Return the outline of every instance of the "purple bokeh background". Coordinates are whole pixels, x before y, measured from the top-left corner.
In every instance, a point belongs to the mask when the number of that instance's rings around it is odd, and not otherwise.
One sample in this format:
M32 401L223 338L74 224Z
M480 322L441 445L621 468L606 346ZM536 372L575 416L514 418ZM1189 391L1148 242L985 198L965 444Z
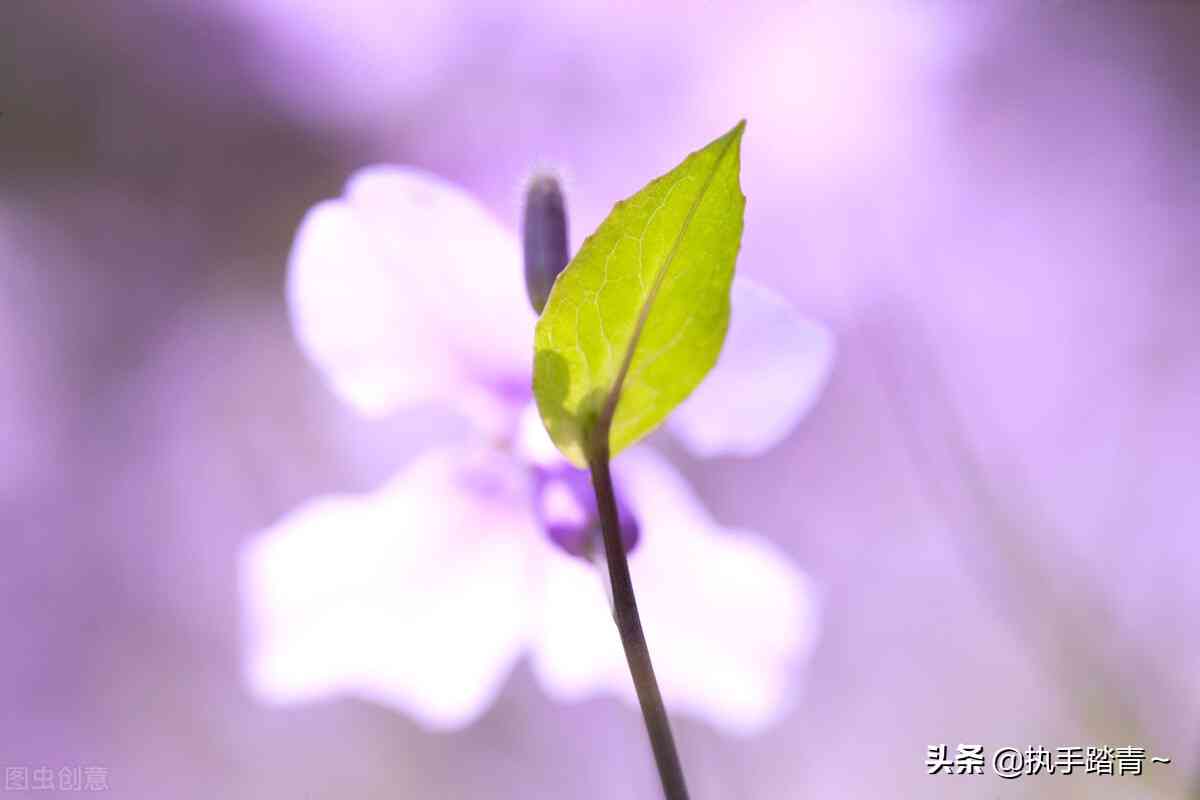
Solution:
M787 442L761 459L700 462L672 453L722 523L764 531L817 580L827 617L797 711L768 735L743 742L685 720L677 731L695 797L1189 797L1200 765L1200 309L1199 7L1189 2L825 2L731 7L682 3L488 4L237 0L124 4L8 2L0 11L0 504L4 559L0 574L0 761L6 766L104 765L115 797L655 797L657 789L637 714L610 699L563 707L546 699L522 665L484 720L462 733L433 735L391 711L348 700L285 710L257 707L240 684L237 546L310 495L375 486L435 435L426 418L362 422L338 405L293 343L282 292L285 257L301 215L364 163L415 163L463 184L515 227L523 182L538 165L563 172L576 243L622 198L745 115L746 236L739 266L838 332L840 358L825 396ZM924 762L929 744L1139 745L1174 760L1143 777L927 777Z

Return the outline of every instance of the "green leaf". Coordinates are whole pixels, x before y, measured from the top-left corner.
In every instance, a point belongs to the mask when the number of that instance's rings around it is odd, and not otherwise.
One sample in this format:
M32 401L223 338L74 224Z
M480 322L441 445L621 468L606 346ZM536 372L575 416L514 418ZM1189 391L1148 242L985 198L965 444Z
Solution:
M616 206L556 280L536 327L533 387L541 418L555 444L575 465L586 466L590 453L608 431L608 455L614 455L654 430L700 382L717 361L728 326L731 283L742 231L745 200L739 184L742 123Z

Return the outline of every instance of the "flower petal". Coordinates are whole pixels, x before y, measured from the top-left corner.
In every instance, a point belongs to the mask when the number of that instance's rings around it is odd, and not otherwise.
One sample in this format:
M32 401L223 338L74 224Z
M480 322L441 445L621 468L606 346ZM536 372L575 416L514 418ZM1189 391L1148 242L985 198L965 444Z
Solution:
M832 367L835 347L833 335L824 325L799 316L784 299L772 291L742 277L735 277L732 288L730 328L716 367L669 419L668 427L695 454L704 458L719 455L753 456L764 451L781 441L810 409L822 391Z
M399 407L434 400L455 400L481 386L501 390L528 383L534 315L526 298L519 246L514 236L500 226L466 193L434 176L406 167L376 166L362 169L349 180L344 198L322 202L309 211L298 232L289 261L288 299L296 334L307 355L323 370L337 392L365 413L381 416Z
M669 710L696 715L731 733L750 734L760 731L787 710L795 667L810 654L817 629L814 593L806 577L789 564L776 547L752 533L719 529L674 469L648 448L638 448L617 462L633 508L642 525L642 542L629 559L643 622L659 682ZM599 573L584 563L547 548L545 601L542 605L542 622L534 644L534 669L550 693L567 701L602 692L615 692L631 702L637 702Z
M468 724L488 707L525 645L529 610L530 542L536 538L519 465L494 454L444 448L426 454L374 494L358 497L326 497L309 502L248 544L241 556L241 577L247 628L246 673L254 694L269 702L289 703L342 694L354 694L402 709L433 728L451 728Z

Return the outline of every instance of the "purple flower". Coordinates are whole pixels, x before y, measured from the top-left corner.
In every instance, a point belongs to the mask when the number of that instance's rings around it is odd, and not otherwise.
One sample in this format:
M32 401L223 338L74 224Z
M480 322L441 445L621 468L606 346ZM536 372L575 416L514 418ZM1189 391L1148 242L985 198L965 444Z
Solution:
M246 673L256 695L285 704L344 692L397 707L435 728L464 726L488 708L515 662L526 653L547 692L568 701L607 691L636 702L606 598L595 506L586 474L569 465L549 442L532 403L530 380L534 318L522 278L521 245L467 195L436 177L397 167L371 167L353 176L342 199L320 203L309 212L298 233L289 264L288 300L299 343L339 395L366 414L378 416L431 402L455 408L472 423L473 438L429 449L383 486L368 495L319 497L304 504L246 545L241 572L247 621ZM816 636L815 601L809 583L772 544L749 532L720 528L669 463L644 444L619 457L613 464L631 567L663 694L671 710L702 716L725 730L751 734L786 710L791 678ZM815 401L832 363L833 339L821 325L801 319L774 294L738 278L734 283L732 324L719 365L666 426L697 455L755 454L780 440Z

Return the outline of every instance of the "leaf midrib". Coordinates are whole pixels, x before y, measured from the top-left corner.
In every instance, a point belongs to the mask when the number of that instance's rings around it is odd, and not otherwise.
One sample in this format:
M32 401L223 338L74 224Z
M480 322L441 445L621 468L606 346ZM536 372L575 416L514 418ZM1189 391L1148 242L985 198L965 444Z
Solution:
M591 436L601 440L607 453L607 441L618 402L642 333L660 288L687 233L698 209L705 197L745 122L741 120L727 135L727 141L715 160L711 169L687 213L669 252L656 273L651 288L638 312L638 317L620 366Z

